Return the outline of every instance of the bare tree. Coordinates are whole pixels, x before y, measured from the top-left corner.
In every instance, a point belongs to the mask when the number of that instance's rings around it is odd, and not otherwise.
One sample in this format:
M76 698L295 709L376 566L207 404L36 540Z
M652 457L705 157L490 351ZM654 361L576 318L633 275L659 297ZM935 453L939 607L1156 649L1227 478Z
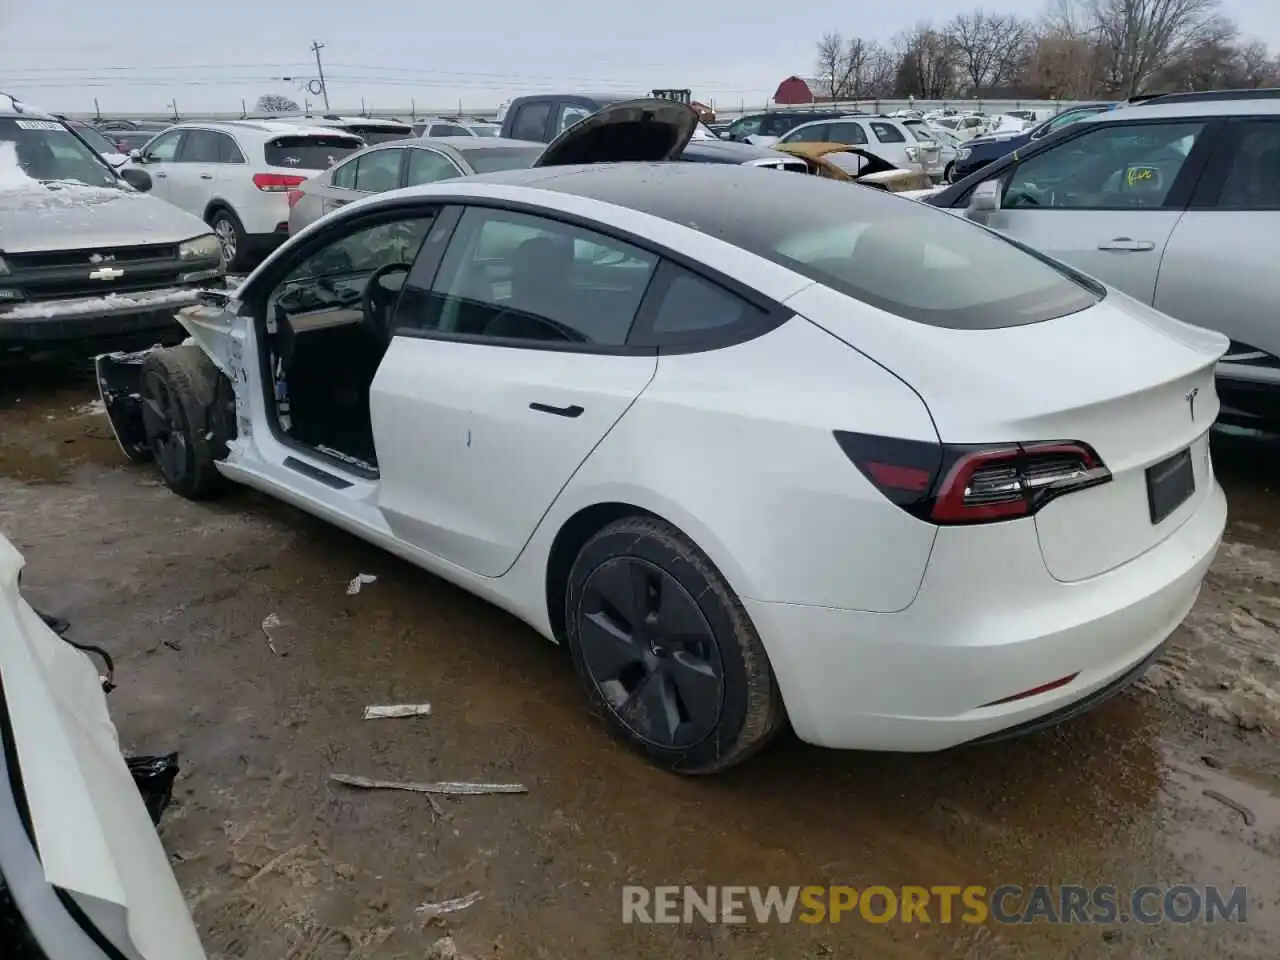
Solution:
M861 99L869 95L871 67L880 49L878 43L853 36L847 40L839 32L829 32L818 42L817 78L822 89L822 94L835 100L848 99Z
M929 23L922 22L911 30L899 35L895 43L899 54L895 92L900 96L913 96L928 100L944 98L954 89L953 47L946 34L933 28Z
M288 96L277 94L263 94L257 100L255 106L255 112L274 114L296 112L300 109L297 103Z
M948 25L945 32L952 48L956 71L963 79L972 94L977 95L992 87L1005 85L1013 81L1025 61L1033 31L1030 24L1017 16L989 13L979 8L971 13L958 15Z
M1089 0L1090 26L1105 57L1105 79L1112 92L1123 97L1129 97L1145 92L1162 67L1182 56L1214 27L1219 0Z
M820 93L832 99L839 99L841 95L840 90L845 69L845 42L842 34L836 31L831 31L824 34L817 44L817 57L815 69L815 77L821 88Z

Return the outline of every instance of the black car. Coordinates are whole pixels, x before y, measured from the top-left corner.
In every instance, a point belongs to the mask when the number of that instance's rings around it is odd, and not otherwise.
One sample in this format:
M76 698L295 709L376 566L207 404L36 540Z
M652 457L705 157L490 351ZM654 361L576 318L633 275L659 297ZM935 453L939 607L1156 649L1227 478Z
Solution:
M961 180L974 172L1006 155L1084 118L1115 108L1117 103L1094 103L1068 108L1035 126L1014 135L974 137L964 143L954 164L952 175L953 182Z
M514 98L503 117L501 137L513 139L549 143L570 127L609 106L634 100L650 100L648 97L631 98L614 95L564 94L541 94ZM782 152L749 144L716 140L713 136L705 139L691 139L679 157L681 161L755 165L797 172L807 172L808 168L804 161Z

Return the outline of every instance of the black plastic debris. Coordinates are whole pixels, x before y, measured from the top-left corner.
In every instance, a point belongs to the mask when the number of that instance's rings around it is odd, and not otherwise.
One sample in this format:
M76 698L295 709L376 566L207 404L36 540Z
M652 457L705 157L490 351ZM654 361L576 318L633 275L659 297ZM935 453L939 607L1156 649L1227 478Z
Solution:
M179 771L178 755L176 752L161 756L144 756L127 758L127 765L154 824L158 825L164 811L171 801L174 782Z

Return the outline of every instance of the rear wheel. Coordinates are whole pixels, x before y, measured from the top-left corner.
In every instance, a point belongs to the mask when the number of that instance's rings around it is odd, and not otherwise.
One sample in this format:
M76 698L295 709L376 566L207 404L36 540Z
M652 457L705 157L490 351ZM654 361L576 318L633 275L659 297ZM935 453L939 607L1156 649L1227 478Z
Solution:
M784 722L782 702L765 650L743 606L709 558L681 531L658 518L629 517L610 524L585 543L572 568L565 599L567 643L594 708L604 713L615 731L656 764L687 774L718 772L741 762L768 743Z
M198 500L212 498L224 488L224 480L214 463L225 454L227 437L217 418L222 375L198 347L180 346L154 350L143 362L141 373L142 418L148 445L163 479L170 489L188 499Z

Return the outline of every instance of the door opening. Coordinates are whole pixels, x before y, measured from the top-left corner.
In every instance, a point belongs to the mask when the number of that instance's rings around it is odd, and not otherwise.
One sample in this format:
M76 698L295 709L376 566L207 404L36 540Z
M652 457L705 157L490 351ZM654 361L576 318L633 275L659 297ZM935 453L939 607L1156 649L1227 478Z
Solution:
M370 388L391 339L391 316L403 283L433 218L420 214L411 219L384 222L345 236L317 251L292 270L266 301L265 335L268 399L281 438L367 475L377 476L378 466L369 405Z

